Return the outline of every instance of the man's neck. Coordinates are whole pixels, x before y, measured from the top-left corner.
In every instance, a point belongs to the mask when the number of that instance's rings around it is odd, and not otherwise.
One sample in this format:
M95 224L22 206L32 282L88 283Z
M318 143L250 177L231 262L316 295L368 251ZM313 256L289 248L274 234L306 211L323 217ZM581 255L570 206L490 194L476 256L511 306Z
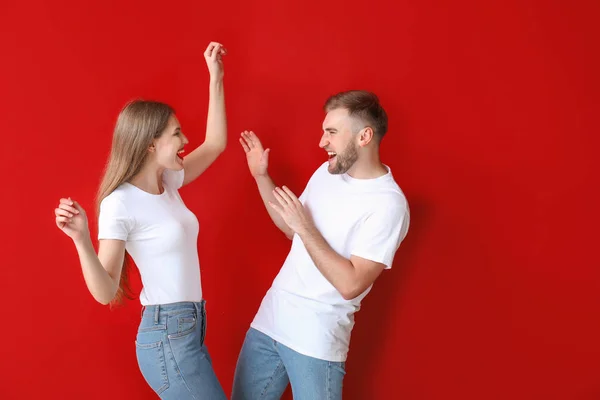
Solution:
M366 159L361 160L357 160L355 164L347 171L348 175L356 179L372 179L380 177L388 173L387 169L381 162L378 157L373 157Z

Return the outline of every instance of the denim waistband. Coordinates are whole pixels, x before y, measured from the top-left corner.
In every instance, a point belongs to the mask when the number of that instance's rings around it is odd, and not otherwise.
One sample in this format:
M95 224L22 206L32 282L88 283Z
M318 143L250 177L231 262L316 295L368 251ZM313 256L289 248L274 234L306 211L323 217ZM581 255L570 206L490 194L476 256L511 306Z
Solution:
M205 306L206 301L204 299L199 302L181 302L173 303L142 306L141 313L142 318L154 317L154 318L157 323L159 316L163 316L174 315L182 312L189 311L198 311L202 310Z

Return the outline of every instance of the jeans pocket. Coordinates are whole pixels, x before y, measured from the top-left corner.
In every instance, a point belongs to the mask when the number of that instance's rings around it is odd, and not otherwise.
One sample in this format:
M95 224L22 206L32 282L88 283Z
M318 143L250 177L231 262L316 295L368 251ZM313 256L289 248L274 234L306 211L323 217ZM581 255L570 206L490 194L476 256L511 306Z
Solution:
M168 334L169 339L181 338L193 333L196 328L197 319L195 314L189 315L190 314L183 316L176 316L172 317L177 321L176 323L177 331L172 333Z
M161 341L145 344L140 343L136 339L136 354L139 367L144 378L150 387L159 395L169 387L169 382L168 378L164 352L163 342Z

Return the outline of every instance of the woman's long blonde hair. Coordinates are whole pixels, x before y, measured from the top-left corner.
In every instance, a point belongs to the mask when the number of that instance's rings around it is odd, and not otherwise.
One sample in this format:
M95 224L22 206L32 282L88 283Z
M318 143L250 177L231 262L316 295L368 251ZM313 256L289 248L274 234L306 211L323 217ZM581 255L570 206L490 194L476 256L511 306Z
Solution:
M175 112L169 105L154 101L134 100L126 105L119 114L114 131L111 150L97 194L96 205L97 215L99 215L101 201L122 184L128 181L139 173L147 158L149 148L153 140L159 138L167 126L169 118ZM131 262L126 251L123 264L117 293L110 305L122 304L125 298L133 299L133 294L130 286L129 271Z

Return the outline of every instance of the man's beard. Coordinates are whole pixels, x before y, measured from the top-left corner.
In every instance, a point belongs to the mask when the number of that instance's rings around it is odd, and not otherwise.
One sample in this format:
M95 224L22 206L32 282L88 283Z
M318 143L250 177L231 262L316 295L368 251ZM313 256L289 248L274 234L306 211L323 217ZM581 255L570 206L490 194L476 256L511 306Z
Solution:
M327 170L332 174L343 174L347 172L354 164L358 158L358 149L356 144L352 141L350 141L342 153L338 153L335 158L335 162L332 169L331 164Z

